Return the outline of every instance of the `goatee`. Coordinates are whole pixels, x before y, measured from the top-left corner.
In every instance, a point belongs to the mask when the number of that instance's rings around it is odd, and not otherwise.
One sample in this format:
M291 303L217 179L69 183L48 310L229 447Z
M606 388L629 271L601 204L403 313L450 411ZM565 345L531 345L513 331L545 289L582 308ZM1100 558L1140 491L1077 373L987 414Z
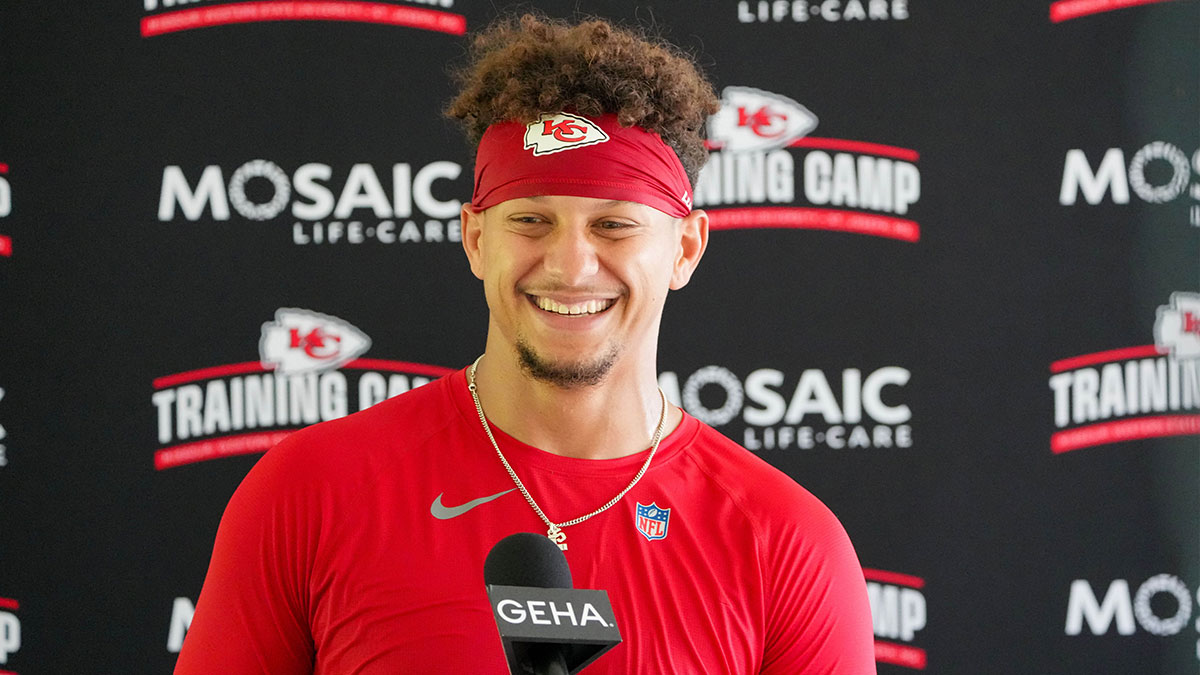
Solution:
M590 362L554 363L543 358L523 339L519 338L515 343L521 366L531 377L562 388L572 388L599 384L613 367L620 349L614 345L602 356Z

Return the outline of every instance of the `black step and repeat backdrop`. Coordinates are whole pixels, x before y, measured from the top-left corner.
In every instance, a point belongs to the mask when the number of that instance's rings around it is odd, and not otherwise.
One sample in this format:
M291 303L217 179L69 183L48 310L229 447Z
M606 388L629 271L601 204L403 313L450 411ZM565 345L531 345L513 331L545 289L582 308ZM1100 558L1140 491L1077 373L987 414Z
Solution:
M1197 673L1200 652L1200 3L1186 0L1033 0L983 3L888 0L545 2L529 4L559 17L589 12L653 30L695 54L723 97L709 130L713 154L696 191L716 230L697 278L668 302L660 349L661 384L673 400L794 477L833 508L855 541L870 589L880 673ZM4 3L0 16L0 673L169 673L186 632L224 504L258 455L291 429L354 412L469 363L482 349L487 309L459 245L458 207L470 192L472 154L440 110L452 94L446 68L463 57L467 32L508 8L490 0L128 0L93 3Z

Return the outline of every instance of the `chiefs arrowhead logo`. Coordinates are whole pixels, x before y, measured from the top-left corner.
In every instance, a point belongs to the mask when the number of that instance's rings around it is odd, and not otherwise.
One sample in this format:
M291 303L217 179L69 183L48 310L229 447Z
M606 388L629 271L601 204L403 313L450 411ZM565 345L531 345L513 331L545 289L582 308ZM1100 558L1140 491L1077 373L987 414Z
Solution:
M352 325L338 318L302 309L283 308L276 310L274 322L263 323L259 346L260 358L263 365L281 374L292 374L333 369L350 362L367 351L371 343L370 338Z
M585 118L564 113L543 114L535 121L528 124L524 137L524 149L532 149L535 156L550 154L605 142L609 140L609 136L593 122Z
M1175 358L1180 360L1200 358L1200 294L1187 292L1173 292L1170 297L1170 304L1158 307L1154 330L1156 346L1162 351L1168 351Z
M731 86L723 89L721 109L708 120L708 131L710 140L721 149L730 151L767 150L785 146L796 139L804 136L817 127L817 117L802 105L789 98L754 88Z

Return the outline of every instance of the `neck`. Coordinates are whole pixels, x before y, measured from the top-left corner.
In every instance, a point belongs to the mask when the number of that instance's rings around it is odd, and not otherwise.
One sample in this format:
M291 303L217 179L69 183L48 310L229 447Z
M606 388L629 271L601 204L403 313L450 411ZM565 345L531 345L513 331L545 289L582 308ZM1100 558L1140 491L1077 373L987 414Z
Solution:
M619 359L605 378L598 384L566 388L534 379L521 366L514 350L506 345L493 345L491 339L476 371L477 394L489 422L522 442L553 454L586 459L605 459L621 457L643 451L651 446L663 412L664 400L660 395L652 355L648 365L636 365L635 359ZM682 420L682 413L667 403L662 433L663 438Z

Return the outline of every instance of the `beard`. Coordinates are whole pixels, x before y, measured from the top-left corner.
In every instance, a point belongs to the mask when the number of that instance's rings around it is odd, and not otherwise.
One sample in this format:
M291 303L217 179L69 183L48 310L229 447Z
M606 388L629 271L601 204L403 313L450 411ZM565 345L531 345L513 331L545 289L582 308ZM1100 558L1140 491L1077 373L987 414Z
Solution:
M617 345L612 345L606 353L591 361L554 362L544 358L535 351L524 338L518 338L515 345L522 369L533 378L564 389L597 385L605 378L615 363L620 350Z

